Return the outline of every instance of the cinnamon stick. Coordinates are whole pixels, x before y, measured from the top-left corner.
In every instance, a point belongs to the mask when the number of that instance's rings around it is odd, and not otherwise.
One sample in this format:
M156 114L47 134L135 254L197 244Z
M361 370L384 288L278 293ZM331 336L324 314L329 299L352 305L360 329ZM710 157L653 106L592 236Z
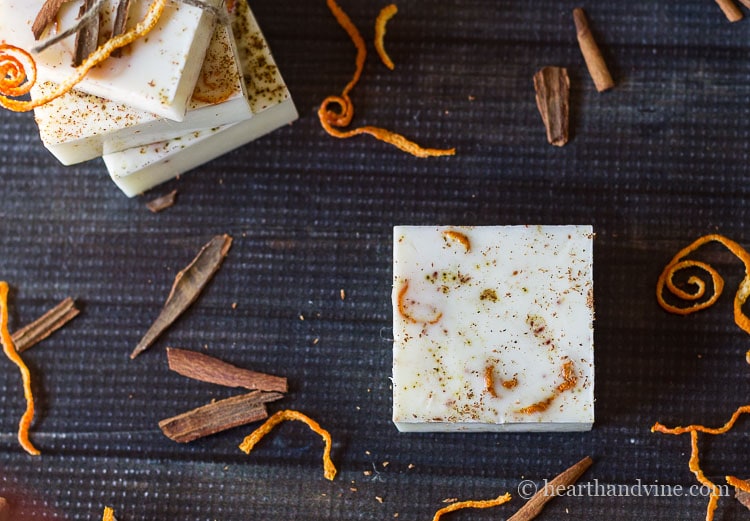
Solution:
M125 32L126 28L130 4L130 0L120 0L117 5L115 19L113 24L112 37L115 37ZM121 56L122 48L119 48L112 52L111 56L116 57Z
M725 15L727 19L731 22L735 22L741 20L743 17L743 13L732 0L716 0L716 2L719 6ZM741 0L745 6L750 7L750 3L745 0Z
M238 426L266 419L268 415L265 403L277 400L284 396L280 393L268 393L255 390L249 393L213 402L159 422L159 427L166 436L179 443L185 443Z
M99 36L100 13L96 12L80 29L76 35L73 65L77 67L93 52L97 49ZM96 0L86 0L81 7L79 14L82 16L96 4Z
M165 195L156 198L146 203L147 208L153 213L157 213L170 207L173 206L176 200L177 190L175 189Z
M204 288L218 270L232 243L232 238L227 234L215 236L204 246L190 264L176 275L172 288L163 308L159 315L132 352L130 358L134 358L151 346L156 339L196 300Z
M569 126L569 97L570 83L566 68L548 66L543 68L536 73L533 78L536 95L536 103L546 129L548 142L555 146L563 146L568 142Z
M750 0L739 0L745 7L750 8Z
M275 376L238 367L208 355L199 352L168 347L167 352L168 363L170 369L184 376L206 382L232 387L243 387L249 389L257 389L263 391L270 391L287 392L287 378Z
M576 27L578 43L588 69L590 75L598 91L602 92L613 87L614 83L600 50L590 30L587 18L582 8L577 8L573 10L574 23Z
M16 331L12 335L13 341L18 352L22 352L30 348L46 338L59 329L79 314L80 310L76 306L72 298L68 297L33 322Z
M567 488L575 483L592 464L592 459L587 456L574 465L569 468L558 475L550 481L545 483L544 487L538 491L513 515L506 521L529 521L537 516L543 509L547 502L557 495L564 494Z
M55 19L62 5L69 0L46 0L37 15L32 25L31 29L34 36L35 40L39 40L45 30Z

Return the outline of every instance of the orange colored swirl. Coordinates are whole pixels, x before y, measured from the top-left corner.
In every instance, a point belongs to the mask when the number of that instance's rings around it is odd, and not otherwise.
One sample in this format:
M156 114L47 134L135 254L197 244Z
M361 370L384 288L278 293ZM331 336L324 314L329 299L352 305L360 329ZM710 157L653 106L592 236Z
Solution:
M656 295L659 305L667 311L677 314L686 315L707 308L716 302L723 290L724 281L715 269L706 263L685 258L704 244L711 242L717 242L723 245L742 262L745 270L745 275L735 295L733 306L735 322L745 332L750 333L750 317L744 313L743 308L750 295L750 254L736 242L718 234L709 234L699 238L676 254L670 262L664 269L657 280ZM674 283L673 278L676 273L687 268L698 268L709 275L713 284L713 292L706 297L707 283L697 276L691 276L687 281L689 289L681 289ZM679 307L666 302L664 298L665 288L679 299L695 303L686 307Z
M0 44L0 94L10 97L20 97L28 93L36 80L36 65L31 55L25 50L15 46L4 43Z

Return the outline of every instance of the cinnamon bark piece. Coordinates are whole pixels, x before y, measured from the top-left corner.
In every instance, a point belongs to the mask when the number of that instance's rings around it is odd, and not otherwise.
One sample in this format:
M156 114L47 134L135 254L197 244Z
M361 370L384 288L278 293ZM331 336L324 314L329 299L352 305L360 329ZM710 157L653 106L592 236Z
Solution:
M39 40L47 27L53 22L57 15L59 10L68 0L47 0L42 6L33 23L31 29L35 39Z
M214 236L202 249L188 266L177 274L170 293L161 312L131 354L130 359L134 358L147 349L199 296L203 289L218 270L231 246L232 239L228 234Z
M100 13L97 12L81 27L76 36L73 65L77 67L82 64L85 59L93 52L97 49L99 36ZM85 0L80 11L81 17L96 4L96 0Z
M16 331L12 335L13 341L18 352L22 352L30 348L46 338L59 329L79 314L80 310L76 306L72 298L68 297L33 322Z
M266 391L287 392L287 378L275 376L238 367L208 355L199 352L169 347L167 351L168 363L170 369L184 376L206 382L232 387L241 387Z
M547 139L550 144L561 147L568 143L569 133L569 99L570 83L566 68L548 66L543 68L534 75L534 85L536 93L536 103L546 129Z
M259 391L253 391L249 393L213 402L159 422L159 427L166 436L179 443L185 443L238 426L266 419L268 414L264 403L277 400L284 396L280 393L267 393Z

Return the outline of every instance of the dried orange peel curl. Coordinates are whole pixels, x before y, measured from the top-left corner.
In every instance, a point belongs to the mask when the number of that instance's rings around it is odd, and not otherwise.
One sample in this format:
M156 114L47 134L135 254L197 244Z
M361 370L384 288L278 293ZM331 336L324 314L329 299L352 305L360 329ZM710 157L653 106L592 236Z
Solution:
M711 491L707 508L706 521L712 521L721 495L721 491L718 486L706 477L700 466L698 439L698 432L715 435L723 434L727 432L734 426L738 419L743 414L750 414L750 405L745 405L739 407L733 414L729 421L719 428L710 428L699 424L669 428L658 422L651 428L651 432L657 432L665 434L679 435L689 433L691 438L691 454L688 465L699 483ZM729 484L738 487L736 481L741 481L729 475L726 479ZM743 490L746 488L750 491L750 487L745 482Z
M114 510L110 507L105 507L103 512L102 521L116 521L115 517L114 516Z
M470 500L453 503L438 510L433 517L433 521L438 521L443 515L460 509L471 508L477 508L481 509L499 506L510 501L511 497L509 492L494 499L488 500Z
M337 471L330 457L332 445L332 439L330 433L324 429L315 421L309 417L298 411L292 410L281 410L270 417L257 429L245 438L239 447L244 452L248 454L260 440L272 430L275 426L284 421L293 420L304 422L314 432L318 434L323 438L325 445L323 456L324 477L329 480L333 480Z
M321 125L331 136L344 139L359 135L366 134L393 145L403 151L418 157L430 157L455 155L455 148L449 149L438 149L424 148L399 134L379 127L367 126L346 131L340 130L350 124L354 114L354 108L349 94L361 77L367 53L365 42L360 33L349 17L334 0L327 0L327 4L337 21L350 37L357 50L355 62L355 69L352 79L347 83L340 96L329 96L323 100L318 111L318 115Z
M374 46L381 60L386 67L392 70L396 67L385 49L384 43L384 39L386 32L386 24L398 11L396 4L390 4L383 8L376 19L375 26Z
M22 376L24 395L26 402L26 409L19 423L18 436L18 440L23 449L32 455L39 455L40 451L33 445L29 439L29 431L34 415L34 400L31 385L30 371L16 350L14 343L8 329L8 294L9 288L7 282L0 281L0 339L4 352L8 359L18 366Z
M734 318L737 325L746 332L750 334L750 318L741 310L750 295L750 254L739 244L719 234L709 234L698 239L675 255L662 272L657 280L656 295L659 305L667 311L677 314L686 315L709 307L715 303L723 291L724 281L715 269L706 263L685 258L703 245L710 242L719 242L742 261L745 269L745 275L736 293L734 300ZM693 290L688 290L678 287L674 281L674 276L678 271L694 268L702 270L708 274L713 285L713 293L706 298L706 282L695 275L689 277L687 283ZM695 304L685 307L680 307L666 302L664 297L665 289L678 298Z
M97 48L82 64L75 68L73 73L61 83L57 87L54 91L44 96L30 101L13 99L27 94L31 89L36 78L36 66L30 54L16 47L4 43L0 44L0 93L0 105L7 109L18 112L26 112L50 102L59 97L71 91L86 75L91 69L101 63L111 55L115 50L125 46L144 36L153 29L158 22L164 10L167 0L153 0L144 18L133 28L109 40Z

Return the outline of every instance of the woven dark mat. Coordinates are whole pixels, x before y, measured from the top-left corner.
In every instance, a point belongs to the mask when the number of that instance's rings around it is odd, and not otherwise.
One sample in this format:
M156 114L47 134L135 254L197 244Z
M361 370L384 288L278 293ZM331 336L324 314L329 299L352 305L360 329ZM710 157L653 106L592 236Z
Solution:
M473 520L506 518L523 503L516 490L521 479L548 479L587 454L596 460L583 482L632 487L630 496L591 492L552 501L539 519L704 519L706 497L684 493L647 498L640 484L688 488L696 483L687 466L690 439L649 433L652 423L721 425L748 396L748 336L734 324L730 303L743 274L741 264L712 246L705 252L726 278L726 293L715 307L687 318L665 314L654 301L655 281L666 261L700 235L716 231L750 247L747 164L750 112L750 20L730 25L714 2L593 1L584 5L618 84L611 92L596 93L580 56L570 13L579 3L564 1L401 1L385 41L397 68L391 73L370 54L362 80L353 92L355 123L387 126L429 147L458 147L455 158L414 159L366 136L341 142L324 134L315 111L323 97L340 92L352 73L355 51L322 2L258 0L251 4L300 111L300 121L216 160L139 198L127 199L115 188L99 161L63 168L41 147L31 114L0 113L0 277L13 286L11 324L20 327L69 294L80 302L84 311L74 322L25 355L35 377L38 412L31 436L44 455L33 459L19 449L14 435L24 406L17 369L7 362L0 376L0 495L12 500L15 520L94 520L110 504L121 521L177 520L192 521L277 520L430 519L446 498L492 498L508 490L515 497L509 506L469 514ZM594 224L595 244L597 423L590 434L398 434L390 421L391 229L394 224L520 224ZM166 365L165 345L202 350L236 364L289 377L291 393L271 408L294 408L310 414L333 433L339 475L332 484L322 479L320 439L298 424L285 425L248 457L236 447L250 428L239 428L183 446L170 441L157 429L158 420L236 392L171 374ZM233 235L231 253L203 296L150 350L132 362L127 355L160 309L175 275L213 234ZM534 101L532 75L544 65L567 66L571 77L573 139L562 150L548 145ZM704 439L706 474L720 484L726 474L750 476L746 422L724 437ZM379 6L365 1L341 3L369 41ZM177 188L178 204L156 216L144 207L147 199ZM733 498L723 498L717 519L741 519L748 514Z

